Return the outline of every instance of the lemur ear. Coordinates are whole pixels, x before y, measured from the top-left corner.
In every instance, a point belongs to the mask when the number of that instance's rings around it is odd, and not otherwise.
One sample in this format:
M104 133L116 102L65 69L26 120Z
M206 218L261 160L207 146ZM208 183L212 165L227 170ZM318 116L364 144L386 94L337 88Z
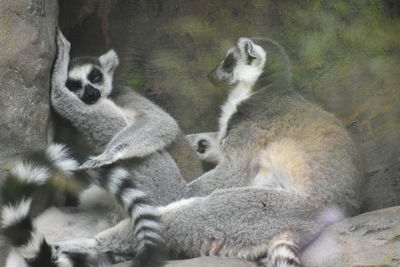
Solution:
M257 54L254 50L253 43L251 40L246 40L244 43L244 49L248 55L249 56L253 58L257 58Z
M237 46L242 52L244 54L249 58L251 59L255 59L259 56L257 52L255 51L254 47L254 43L248 38L242 37L241 39L240 37L237 43Z
M100 63L104 69L108 72L111 72L115 70L119 63L119 59L117 53L112 49L106 53L100 56L99 59Z

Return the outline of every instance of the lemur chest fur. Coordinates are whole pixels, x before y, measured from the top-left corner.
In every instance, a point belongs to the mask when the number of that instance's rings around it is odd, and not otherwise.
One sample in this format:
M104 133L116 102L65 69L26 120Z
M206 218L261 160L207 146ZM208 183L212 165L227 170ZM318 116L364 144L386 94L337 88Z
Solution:
M117 118L122 118L127 126L131 125L134 121L137 115L137 113L133 110L124 109L116 105L112 100L106 98L102 98L94 105L96 105L104 111L106 111L108 115L109 114L116 117Z
M221 109L222 112L219 121L219 140L221 141L224 137L226 134L227 127L229 120L232 116L232 115L236 113L237 109L237 106L242 102L249 98L251 95L251 89L252 85L247 83L244 83L240 82L231 92L227 100Z

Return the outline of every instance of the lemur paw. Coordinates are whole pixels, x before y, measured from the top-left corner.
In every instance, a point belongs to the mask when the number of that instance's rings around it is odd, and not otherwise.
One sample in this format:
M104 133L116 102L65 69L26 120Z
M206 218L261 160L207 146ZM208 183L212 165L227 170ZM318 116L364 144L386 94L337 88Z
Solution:
M57 45L58 49L63 50L67 50L69 54L70 47L71 45L69 41L68 41L60 30L58 30L57 37Z
M94 157L84 163L78 168L81 169L91 169L100 167L108 165L114 162L110 159L105 158L101 157Z

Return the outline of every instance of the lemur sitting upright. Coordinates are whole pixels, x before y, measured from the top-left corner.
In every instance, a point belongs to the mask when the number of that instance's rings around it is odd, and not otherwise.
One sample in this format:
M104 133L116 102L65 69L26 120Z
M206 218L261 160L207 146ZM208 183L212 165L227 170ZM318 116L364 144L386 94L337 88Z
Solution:
M172 255L191 257L206 255L226 256L259 261L268 267L289 266L301 266L299 252L328 224L341 217L326 216L337 210L344 216L356 214L360 205L359 190L361 186L360 155L353 141L342 125L333 115L310 103L295 91L291 83L291 74L288 58L282 47L274 41L264 38L240 38L234 47L229 49L225 58L209 76L215 84L222 84L231 88L228 99L222 107L219 132L214 134L208 133L190 137L199 153L207 153L208 144L216 144L212 159L218 163L216 167L192 182L177 187L166 180L158 180L158 188L153 188L160 198L170 199L164 192L176 187L176 195L188 197L159 208L166 245ZM60 244L61 250L70 252L87 250L110 251L117 254L123 251L133 251L137 249L138 241L128 226L122 224L96 236L95 245L86 247L72 242ZM89 239L86 244L95 243Z

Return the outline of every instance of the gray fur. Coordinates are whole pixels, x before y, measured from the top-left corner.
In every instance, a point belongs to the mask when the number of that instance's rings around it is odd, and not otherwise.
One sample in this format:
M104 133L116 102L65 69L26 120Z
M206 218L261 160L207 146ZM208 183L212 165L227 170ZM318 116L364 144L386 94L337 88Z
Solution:
M232 70L222 62L210 76L218 84L224 83L233 89L222 109L218 137L216 142L220 155L217 167L189 184L177 186L180 182L179 178L171 185L169 180L157 180L157 187L150 188L158 195L159 203L189 197L159 208L164 226L167 245L173 255L192 257L203 255L227 256L261 261L267 266L299 266L298 252L314 238L327 224L358 212L360 201L358 192L361 186L360 159L356 146L340 122L332 115L307 101L293 89L291 84L289 62L283 49L276 42L262 38L240 38L235 47L229 50L236 61ZM125 220L115 227L96 236L98 243L96 249L124 253L135 250L137 243L130 230L129 221ZM164 200L160 188L169 192L177 187L175 196L167 195ZM143 179L143 186L154 182ZM189 140L196 140L196 136L189 136ZM211 137L208 133L197 136Z
M279 45L268 39L256 38L251 43L260 45L266 52L267 57L262 73L252 86L250 96L239 104L227 123L226 133L220 136L220 150L223 156L217 167L189 184L192 194L206 197L196 198L192 202L177 209L166 209L161 219L167 227L167 239L173 251L190 257L217 252L217 254L250 259L261 258L265 255L274 251L274 246L282 240L291 244L299 250L315 237L324 226L332 221L325 218L333 214L334 220L357 213L360 201L358 192L361 186L360 156L354 143L340 122L332 115L305 100L292 88L287 56ZM291 179L294 190L283 191L278 188L254 188L253 184L263 167L259 160L261 153L271 153L280 146L289 164L292 160L295 168L306 168L296 179ZM270 254L262 260L269 266L292 266L293 262L279 263L280 258ZM234 51L240 51L240 46L244 39L240 39ZM276 172L271 179L279 179L281 172ZM220 79L225 80L227 75L222 75ZM221 68L217 67L216 72L222 72ZM238 83L230 84L234 88ZM303 155L307 161L302 162ZM275 258L276 262L270 261Z

